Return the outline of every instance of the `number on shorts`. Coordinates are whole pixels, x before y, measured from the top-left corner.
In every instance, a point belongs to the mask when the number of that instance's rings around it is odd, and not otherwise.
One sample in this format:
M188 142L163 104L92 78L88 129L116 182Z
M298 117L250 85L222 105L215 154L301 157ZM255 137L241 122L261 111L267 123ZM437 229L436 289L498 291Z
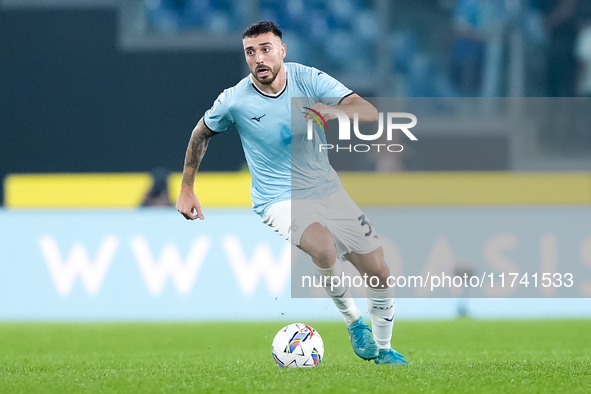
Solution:
M372 233L372 229L371 225L368 221L364 220L366 219L364 214L357 219L361 221L361 226L363 226L367 225L369 229L370 230L366 233L365 234L366 237L369 237Z

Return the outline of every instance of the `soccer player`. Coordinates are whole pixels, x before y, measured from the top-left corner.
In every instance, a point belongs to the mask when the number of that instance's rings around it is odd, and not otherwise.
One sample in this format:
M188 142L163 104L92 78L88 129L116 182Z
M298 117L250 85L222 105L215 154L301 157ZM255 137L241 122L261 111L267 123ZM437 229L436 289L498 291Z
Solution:
M262 21L249 26L243 33L243 49L251 74L243 79L234 87L224 90L194 128L187 148L181 188L176 207L187 220L204 219L200 202L194 191L195 176L211 137L226 130L232 124L236 125L252 177L251 194L254 210L269 227L311 256L315 273L321 278L328 278L326 290L344 318L354 352L361 358L380 364L398 365L407 363L402 355L392 349L391 342L394 314L394 298L386 284L389 273L378 238L369 221L343 188L336 173L329 163L327 155L304 141L305 129L292 130L292 98L306 98L316 103L309 108L316 111L333 108L345 112L351 120L357 112L359 122L372 122L378 119L377 109L330 76L314 68L295 63L284 63L287 48L282 42L282 33L274 22ZM380 278L377 287L367 287L367 303L372 322L373 332L364 321L348 290L344 285L331 288L331 278L342 274L341 259L349 260L360 273ZM319 131L314 132L314 141L323 141ZM312 111L300 116L305 125L305 119ZM330 114L324 114L326 120L336 117Z

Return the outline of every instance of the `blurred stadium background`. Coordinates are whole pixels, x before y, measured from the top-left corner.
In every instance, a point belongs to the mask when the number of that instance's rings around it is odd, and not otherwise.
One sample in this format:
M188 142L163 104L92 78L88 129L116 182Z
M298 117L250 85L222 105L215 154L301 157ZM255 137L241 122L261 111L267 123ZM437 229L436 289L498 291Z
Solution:
M459 125L441 117L436 106L426 110L418 144L393 162L333 160L346 185L356 181L355 171L372 172L396 187L390 209L409 214L406 225L415 223L417 237L402 252L413 250L422 265L439 240L448 238L457 260L483 259L481 244L498 232L517 233L525 246L524 259L549 261L588 267L583 281L591 282L591 228L587 219L560 222L561 211L588 218L591 201L591 9L587 0L242 0L0 0L0 176L3 180L0 215L0 320L293 320L305 318L338 318L329 300L289 299L289 248L249 211L249 177L238 136L230 131L217 136L209 146L197 182L207 221L187 224L173 208L138 207L142 205L171 205L176 198L185 150L193 126L222 90L233 85L248 73L242 54L240 35L245 26L260 19L275 19L284 31L288 59L325 70L364 97L430 98L450 104L448 110L467 119ZM400 318L507 317L591 317L590 299L407 299L398 303ZM472 224L484 233L480 238L457 231L462 222L486 212L515 207L537 209L538 224L517 221L492 230L485 221ZM452 212L461 220L437 224L433 237L421 240L421 232L431 226L435 214ZM526 123L513 123L512 108L538 102ZM226 301L235 301L229 312L219 307ZM359 197L359 205L382 205Z

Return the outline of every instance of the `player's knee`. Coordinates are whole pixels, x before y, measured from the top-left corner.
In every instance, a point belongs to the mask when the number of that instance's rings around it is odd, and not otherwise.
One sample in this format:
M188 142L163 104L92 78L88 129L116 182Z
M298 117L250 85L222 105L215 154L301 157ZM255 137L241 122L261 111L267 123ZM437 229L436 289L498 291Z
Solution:
M378 278L380 284L383 284L387 283L387 280L390 275L390 271L388 266L384 263L383 263L381 264L380 264L372 270L371 271L371 276L374 276Z
M380 265L377 276L379 277L381 282L386 282L388 278L390 275L390 271L388 266L384 263Z
M329 243L323 243L316 245L311 251L310 255L314 261L323 265L323 268L330 268L335 263L336 259L336 249L333 242Z

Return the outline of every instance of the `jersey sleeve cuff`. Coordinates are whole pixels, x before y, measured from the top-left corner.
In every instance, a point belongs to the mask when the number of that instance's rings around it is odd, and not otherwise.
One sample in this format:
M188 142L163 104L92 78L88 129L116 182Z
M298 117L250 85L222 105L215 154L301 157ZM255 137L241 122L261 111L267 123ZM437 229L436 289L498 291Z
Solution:
M338 102L337 105L341 104L342 101L346 98L355 93L352 91L349 92L341 97Z
M203 117L203 122L204 124L207 128L208 129L212 132L216 134L218 134L224 131L218 131L214 130L210 127L208 126L206 122L205 117Z

